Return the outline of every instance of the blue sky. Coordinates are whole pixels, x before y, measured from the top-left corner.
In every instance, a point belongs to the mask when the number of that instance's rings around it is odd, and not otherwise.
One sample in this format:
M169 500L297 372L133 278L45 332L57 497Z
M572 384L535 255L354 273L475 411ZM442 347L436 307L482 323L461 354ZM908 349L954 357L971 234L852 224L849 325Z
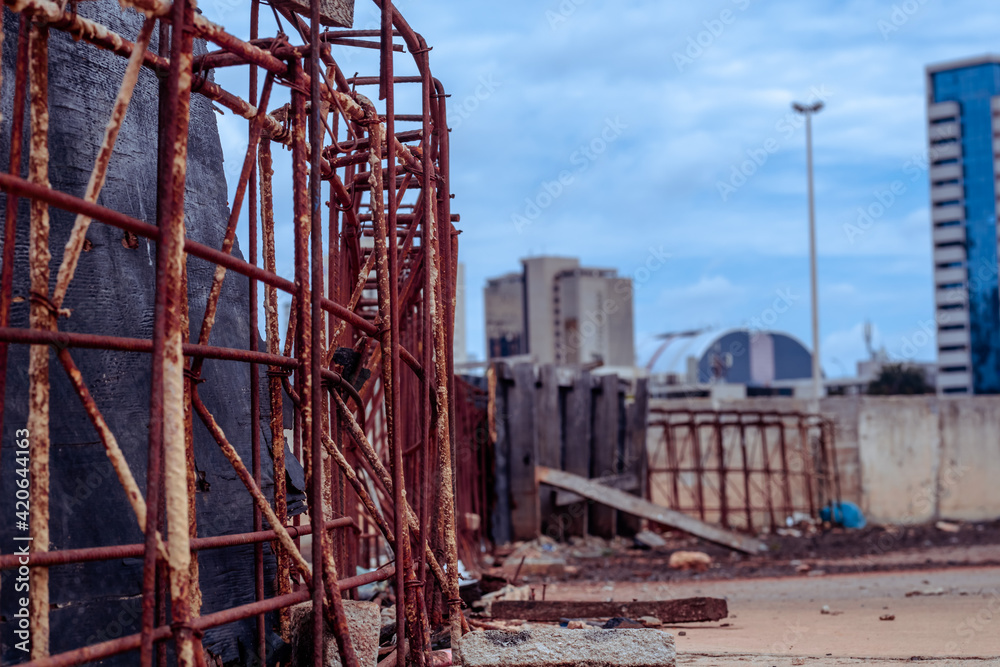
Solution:
M822 361L828 376L850 375L865 352L861 329L866 318L874 322L876 342L896 358L934 359L933 342L921 334L933 316L926 155L924 65L992 51L1000 30L996 3L979 0L838 1L714 0L697 3L589 0L481 2L398 0L399 9L432 46L431 67L450 92L453 210L461 214L460 256L466 267L468 348L474 357L484 355L482 291L486 278L518 269L520 257L542 254L577 255L585 265L613 267L636 279L635 322L638 362L643 365L656 347L653 334L685 328L741 326L765 315L780 294L792 303L771 325L807 341L810 337L804 129L791 112L790 102L822 99L827 106L814 121ZM222 115L220 125L231 189L245 149L245 121ZM207 15L241 34L245 26L243 3L215 0L201 4ZM375 27L374 5L358 0L356 27ZM353 54L344 71L375 74L375 62ZM278 268L290 273L290 242ZM397 69L406 74L410 55L399 54ZM219 81L237 91L241 84L221 73ZM880 213L858 223L859 208Z

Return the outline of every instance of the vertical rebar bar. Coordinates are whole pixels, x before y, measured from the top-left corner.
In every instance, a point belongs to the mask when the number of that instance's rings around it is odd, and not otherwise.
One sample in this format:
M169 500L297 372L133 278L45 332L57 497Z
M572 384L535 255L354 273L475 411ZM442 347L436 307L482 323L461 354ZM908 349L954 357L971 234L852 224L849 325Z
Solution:
M269 378L271 447L274 484L274 504L277 518L284 525L287 520L287 508L285 470L285 443L282 386L283 369L272 366L269 371ZM275 252L271 146L269 140L260 144L259 153L260 193L264 267L271 272L275 271ZM277 307L277 289L268 284L265 288L265 313L268 353L276 355L281 353ZM279 544L275 545L277 566L275 591L280 595L291 593L289 558L288 552ZM289 611L283 608L278 614L280 635L286 640L290 639L288 624Z
M261 487L260 432L260 391L258 365L252 362L249 367L251 415L251 462L253 478L257 486ZM253 145L249 178L248 206L249 262L256 267L257 261L258 232L257 187L257 137L253 136L252 125L248 135L248 143ZM249 346L251 351L258 351L258 305L257 280L249 278ZM256 543L254 549L255 602L264 600L264 552L262 543ZM266 633L265 616L262 612L256 616L256 645L259 665L266 664ZM249 66L249 103L257 106L258 69L255 64ZM250 19L250 40L256 40L259 35L259 0L252 0ZM260 531L263 526L261 509L253 505L253 531Z
M31 513L29 518L32 553L47 551L49 547L49 348L45 345L35 345L30 348L29 367L29 408L27 429L30 440L30 499ZM29 38L30 66L30 132L29 181L48 187L48 131L49 127L48 92L48 30L46 26L32 25ZM49 244L49 207L44 201L32 200L30 217L29 266L31 291L30 324L32 328L47 330L55 327L55 313L49 300L50 253ZM31 659L46 657L49 651L49 580L47 567L32 568L29 577L30 594L29 619L31 638Z
M157 242L156 276L154 287L154 320L153 324L150 387L149 435L147 457L147 517L145 533L140 658L140 667L152 667L154 650L153 633L154 627L163 621L163 603L159 583L163 563L157 561L155 535L163 522L162 499L163 357L166 292L163 288L166 274L166 254L163 250L163 238L166 227L165 220L169 213L171 198L166 195L166 171L167 141L176 131L168 121L170 110L167 80L160 79L158 101L157 221L160 227ZM168 52L169 28L165 19L160 17L158 26L159 52L161 56ZM165 645L161 643L157 651L157 665L165 665Z
M163 175L167 180L160 196L170 199L169 215L162 220L162 244L157 251L166 255L164 284L156 286L166 292L162 372L164 474L170 578L171 612L176 628L177 658L179 667L194 666L200 647L191 628L191 564L188 483L188 467L185 409L185 361L182 348L183 340L182 312L188 296L183 292L185 269L184 241L185 237L184 202L191 85L193 36L186 28L192 20L193 11L187 0L178 0L173 4L169 76L167 81L168 95L172 108L170 120L174 132L168 131L167 154Z
M308 215L309 228L307 237L311 237L311 324L308 360L309 369L302 369L310 375L311 432L310 439L313 466L311 479L314 525L322 526L325 519L323 503L324 479L322 432L323 415L320 410L323 403L322 368L322 344L323 340L321 303L324 282L323 269L323 237L321 157L323 134L321 122L320 17L320 0L310 0L310 47L309 56L311 79L309 124L310 150L310 170L309 183L310 205ZM327 568L328 594L333 630L340 653L341 663L346 667L357 667L357 661L347 624L342 598L337 586L338 572L331 553L325 553L323 547L328 536L324 530L314 530L313 539L314 569L314 581L322 593L323 576L315 575ZM308 401L303 391L303 404Z

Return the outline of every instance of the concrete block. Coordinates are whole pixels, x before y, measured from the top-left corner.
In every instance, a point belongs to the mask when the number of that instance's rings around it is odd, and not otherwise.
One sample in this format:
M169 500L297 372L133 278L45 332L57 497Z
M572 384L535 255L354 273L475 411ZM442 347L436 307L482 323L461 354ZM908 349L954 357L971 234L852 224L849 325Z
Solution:
M661 630L643 629L573 629L538 626L519 632L508 632L491 630L471 632L463 637L461 651L463 663L466 667L492 666L507 667L671 667L675 665L676 655L673 636Z
M357 656L359 667L375 667L377 663L380 631L381 627L381 610L377 603L369 602L345 600L344 605L353 647ZM301 665L312 664L312 603L302 603L291 608L291 618L293 657L292 665ZM339 667L341 663L336 640L331 628L327 626L324 640L325 652L324 664L328 667Z

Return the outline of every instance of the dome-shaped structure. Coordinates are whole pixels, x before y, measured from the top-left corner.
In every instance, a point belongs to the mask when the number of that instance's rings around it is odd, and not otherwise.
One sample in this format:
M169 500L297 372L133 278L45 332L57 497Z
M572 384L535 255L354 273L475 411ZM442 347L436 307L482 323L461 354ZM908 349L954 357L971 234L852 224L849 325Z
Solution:
M733 329L723 332L707 332L691 337L678 337L671 341L661 355L662 361L655 370L682 377L689 383L725 382L755 386L768 386L775 382L807 379L811 377L811 351L794 336L783 332L742 329Z

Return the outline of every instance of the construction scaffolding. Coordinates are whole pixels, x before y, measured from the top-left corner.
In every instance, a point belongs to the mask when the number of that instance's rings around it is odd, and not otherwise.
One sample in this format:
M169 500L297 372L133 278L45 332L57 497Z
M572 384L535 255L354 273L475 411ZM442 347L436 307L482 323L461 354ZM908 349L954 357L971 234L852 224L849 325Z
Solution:
M311 600L313 665L323 665L324 625L333 630L344 666L357 665L341 598L360 585L390 578L395 583L398 665L430 665L431 630L449 618L453 656L458 662L463 625L459 595L455 503L455 398L452 350L458 239L450 204L446 94L429 68L428 46L388 0L374 0L381 17L380 30L329 29L328 2L273 2L269 8L292 34L259 35L260 0L252 0L248 41L203 18L191 0L122 0L122 10L135 9L145 17L134 42L55 0L3 0L19 21L8 173L0 174L6 207L0 298L0 397L7 386L8 346L30 346L29 408L23 457L30 467L28 488L31 665L80 665L135 650L143 667L168 664L166 643L174 643L177 665L206 665L203 631L242 619L256 618L255 652L263 665L267 616L287 639L289 607ZM62 409L50 404L50 353L65 370L131 504L107 509L109 513L131 512L146 537L143 544L50 550L49 526L50 462L50 429ZM84 196L51 188L48 141L48 76L75 77L75 72L50 72L47 40L55 29L128 61ZM66 298L93 221L155 243L155 305L151 338L60 331ZM50 655L48 569L73 564L123 558L143 558L140 632ZM191 96L202 96L247 122L248 145L221 245L214 247L190 239L185 228L185 193ZM141 69L159 76L157 207L155 225L97 203ZM114 406L97 404L73 358L78 348L147 354L149 378L148 459L129 461L104 417ZM195 499L199 483L192 442L195 419L203 423L253 500L253 533L199 536ZM250 379L266 373L267 385L249 381L251 425L268 419L274 497L263 493L261 428L250 428L249 466L199 393L206 359L246 363ZM201 615L198 552L250 544L254 546L255 602ZM249 281L249 336L243 348L209 345L226 273ZM19 197L30 201L28 260L31 286L29 327L11 327ZM292 451L304 466L309 522L291 522L286 501L285 422L289 399L294 418ZM188 258L210 262L215 268L200 331L189 330ZM345 76L330 46L379 50L379 71L373 76ZM50 207L76 216L50 290ZM276 272L275 219L294 218L294 278ZM241 100L207 75L223 68L246 68L249 97ZM244 206L250 226L246 262L231 252ZM419 89L419 108L399 114L395 101L399 86ZM272 147L291 148L291 170L284 181L273 165ZM405 49L420 75L395 77L394 53ZM292 304L282 345L278 293L290 295ZM269 112L269 100L279 85L290 89L290 102ZM277 559L277 576L265 586L265 543ZM291 192L293 211L275 210L275 192ZM8 552L0 558L0 568L17 570L26 560ZM264 349L259 349L258 290L263 286ZM356 90L376 86L384 111ZM22 137L28 137L27 174L22 176ZM312 534L310 553L299 550L301 536ZM354 577L360 562L382 566ZM131 470L144 466L148 477L138 481ZM196 54L196 39L215 49ZM397 122L417 125L397 132Z

